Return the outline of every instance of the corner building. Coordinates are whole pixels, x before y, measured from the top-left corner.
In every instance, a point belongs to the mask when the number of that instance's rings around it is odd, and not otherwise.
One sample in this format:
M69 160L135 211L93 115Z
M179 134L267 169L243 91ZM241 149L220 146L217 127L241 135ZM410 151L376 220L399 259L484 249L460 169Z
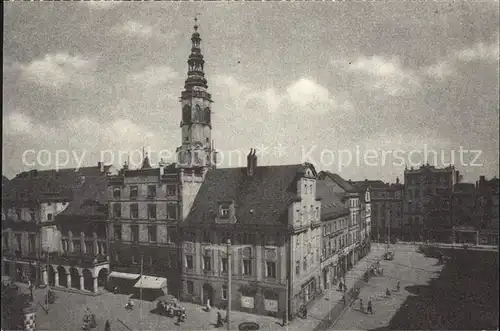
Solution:
M295 316L300 306L313 301L319 293L320 277L320 253L321 243L320 212L321 204L316 197L316 170L309 164L258 167L255 152L249 154L246 168L213 169L208 172L188 216L181 224L182 238L182 299L202 304L210 300L211 305L224 308L231 299L232 309L259 314L281 316L288 309L291 316ZM231 297L228 297L228 272L232 272ZM228 265L227 245L228 238L232 244L229 249L231 261Z

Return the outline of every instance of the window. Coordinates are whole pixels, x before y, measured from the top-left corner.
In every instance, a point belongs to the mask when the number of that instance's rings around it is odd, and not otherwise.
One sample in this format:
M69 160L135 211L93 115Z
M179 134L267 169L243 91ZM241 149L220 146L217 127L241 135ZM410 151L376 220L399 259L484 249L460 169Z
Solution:
M207 256L203 257L203 270L208 271L212 270L211 269L211 258Z
M156 242L157 238L157 229L156 225L152 225L148 226L148 241L151 242Z
M167 195L170 196L176 196L177 194L177 186L175 185L167 185Z
M52 220L53 214L52 213L48 213L47 216L47 220L50 221Z
M139 238L139 230L137 225L131 225L130 227L131 241L134 242L138 242Z
M221 258L221 270L223 273L227 273L228 269L228 259L226 258Z
M244 259L243 262L243 271L242 269L243 275L252 275L252 267L251 262L253 262L249 259Z
M176 257L175 253L169 252L168 267L171 268L175 266L176 266L177 262L176 264Z
M30 217L32 221L35 221L36 219L36 212L33 210L31 210L30 213Z
M148 198L151 199L156 198L156 186L154 185L148 185Z
M121 189L119 187L115 187L114 189L113 187L113 198L116 199L120 199L121 197Z
M194 285L192 281L188 281L186 282L187 286L187 293L188 295L192 295L194 292Z
M81 253L81 242L78 238L77 240L73 240L73 252L76 253Z
M218 215L222 218L229 218L229 206L227 205L221 205L220 208L220 215Z
M35 238L35 234L29 234L29 252L35 252L36 250L36 246L35 242L36 242Z
M118 263L120 259L119 257L119 253L116 253L115 255L115 259L114 259L116 263Z
M93 246L91 242L87 242L86 240L85 245L85 250L86 254L93 255Z
M221 294L221 299L223 300L227 300L227 287L226 285L222 285Z
M130 189L130 199L134 199L133 200L137 199L138 195L138 187L136 186L131 186Z
M121 204L117 203L116 203L114 204L113 205L113 214L115 218L121 218Z
M241 235L241 244L244 245L254 245L256 240L255 238L255 234L253 233L245 233Z
M15 234L17 245L17 250L20 251L21 251L22 247L22 235L20 234Z
M151 219L156 219L157 215L156 210L156 204L148 204L148 218Z
M231 233L229 232L222 232L221 235L221 244L227 244L227 241L230 239L232 239Z
M203 233L203 239L202 237L203 242L208 243L211 241L210 238L210 232L206 230L204 230Z
M296 275L299 275L300 273L300 260L297 260L296 263Z
M130 218L133 219L137 219L139 215L138 210L138 204L131 204L130 207Z
M307 257L304 257L303 260L303 269L304 271L307 270Z
M275 278L276 278L276 263L273 261L267 261L266 264L266 277Z
M172 204L168 204L167 207L167 219L170 220L175 220L178 218L177 213L177 205Z
M122 240L122 229L121 225L114 225L114 239L117 240Z
M193 256L191 255L186 255L186 268L189 269L193 269Z

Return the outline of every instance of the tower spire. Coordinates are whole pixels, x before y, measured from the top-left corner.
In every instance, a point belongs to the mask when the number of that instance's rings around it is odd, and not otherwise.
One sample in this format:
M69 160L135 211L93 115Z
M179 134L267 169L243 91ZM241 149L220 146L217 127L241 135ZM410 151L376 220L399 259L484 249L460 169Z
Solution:
M198 31L198 13L194 19L194 24L193 28L194 30L191 37L192 46L191 49L191 54L190 54L187 62L188 64L188 76L185 82L185 90L191 90L195 87L202 87L206 89L208 87L206 79L204 77L204 62L203 56L201 52L201 40L200 35Z

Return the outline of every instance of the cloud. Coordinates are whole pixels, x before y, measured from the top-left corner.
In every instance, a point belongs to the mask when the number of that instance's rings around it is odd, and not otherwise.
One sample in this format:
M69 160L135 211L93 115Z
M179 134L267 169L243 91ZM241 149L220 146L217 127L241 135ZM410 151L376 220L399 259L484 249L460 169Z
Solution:
M446 59L443 59L432 65L423 68L423 73L437 80L443 80L456 74L464 64L467 64L473 62L483 62L489 64L493 64L498 63L499 57L499 48L498 43L487 43L479 42L467 48L451 52Z
M149 66L141 71L132 73L127 76L127 83L137 86L143 86L150 87L155 86L169 82L179 77L179 74L169 66Z
M335 60L331 62L334 66L339 67L349 73L360 76L361 83L369 90L381 90L386 94L392 96L396 96L413 93L417 89L421 87L419 79L415 72L411 69L405 68L401 65L396 57L389 60L379 56L366 57L362 56L353 62Z
M146 25L139 22L133 21L127 21L121 26L114 29L118 32L123 33L131 37L137 36L143 38L148 38L153 36L154 31L152 26Z
M443 80L450 76L454 73L454 70L453 65L448 61L444 60L430 66L424 68L423 70L424 74L433 78L437 80Z
M95 67L95 61L85 59L80 56L72 56L67 53L58 53L54 54L48 54L42 59L37 59L26 65L20 65L22 72L21 77L42 86L58 89L66 85L70 85L73 87L85 87L93 82L92 71Z
M455 57L459 60L466 62L481 61L488 62L497 63L499 59L499 46L497 41L496 43L486 44L481 42L476 44L470 48L464 49L460 51L456 52Z
M93 0L91 1L84 1L84 3L92 9L101 9L103 10L108 9L112 7L121 3L121 1L105 0Z
M4 128L4 133L17 135L18 134L22 135L25 134L30 134L33 130L33 123L31 118L19 112L14 112L7 116L4 120L3 126Z
M301 112L316 113L322 113L339 108L348 108L352 105L346 100L344 101L338 100L332 96L327 88L317 83L312 78L302 78L293 82L285 88L283 92L278 91L273 87L262 89L247 86L237 81L235 77L224 75L217 75L214 80L217 89L227 90L229 96L234 99L240 100L244 106L255 104L262 104L268 112L274 113L283 110L289 111L291 109Z

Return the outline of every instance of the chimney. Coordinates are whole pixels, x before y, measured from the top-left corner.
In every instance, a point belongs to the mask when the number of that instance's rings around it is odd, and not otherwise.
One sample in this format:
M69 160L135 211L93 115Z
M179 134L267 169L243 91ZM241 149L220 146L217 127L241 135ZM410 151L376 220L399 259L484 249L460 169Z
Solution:
M104 166L103 162L99 161L97 165L97 166L100 170L100 172L103 172L104 170Z
M251 149L249 154L247 156L247 176L252 177L254 173L254 166L256 162L254 159L253 149Z

